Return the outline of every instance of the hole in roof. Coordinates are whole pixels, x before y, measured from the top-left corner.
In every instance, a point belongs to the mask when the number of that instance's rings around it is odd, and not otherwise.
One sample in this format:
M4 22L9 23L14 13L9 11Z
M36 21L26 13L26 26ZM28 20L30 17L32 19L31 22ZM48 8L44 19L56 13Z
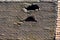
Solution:
M24 21L30 22L28 21L37 22L33 16L31 16L27 17Z
M25 9L30 10L34 10L39 9L39 6L35 4L31 4L33 5L29 5L28 7L25 7Z

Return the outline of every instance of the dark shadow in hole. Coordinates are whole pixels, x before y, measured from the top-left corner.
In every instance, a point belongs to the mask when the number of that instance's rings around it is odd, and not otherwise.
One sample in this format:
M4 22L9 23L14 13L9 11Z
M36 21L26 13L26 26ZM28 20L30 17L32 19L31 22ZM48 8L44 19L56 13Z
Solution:
M29 21L33 22L37 22L33 16L31 16L27 17L24 21L30 22Z
M55 39L56 38L52 39L55 40Z
M54 40L55 40L55 35L53 39Z
M34 6L33 4L29 6L24 9L31 10L39 9L39 6L35 4Z

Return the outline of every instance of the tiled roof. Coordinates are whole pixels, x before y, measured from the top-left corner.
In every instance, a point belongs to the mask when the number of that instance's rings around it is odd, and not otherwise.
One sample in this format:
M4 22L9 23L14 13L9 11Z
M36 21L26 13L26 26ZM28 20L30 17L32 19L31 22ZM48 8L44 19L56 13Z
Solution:
M25 2L25 1L30 2L35 2L46 1L51 1L49 2L58 1L56 0L0 0L1 1L14 1Z
M0 38L4 39L8 39L12 38L15 39L20 38L22 40L52 40L54 37L55 29L54 31L56 24L56 17L57 13L55 11L55 6L57 6L53 4L55 3L48 3L44 2L36 3L33 4L37 4L40 8L42 10L36 11L31 11L30 13L26 13L21 9L25 7L24 6L22 3L2 3L4 2L0 3ZM30 16L34 16L37 21L38 22L28 22L22 21L21 23L21 20L23 20L27 18L28 17ZM17 24L19 21L20 24L19 25ZM17 19L17 17L18 17L18 18Z

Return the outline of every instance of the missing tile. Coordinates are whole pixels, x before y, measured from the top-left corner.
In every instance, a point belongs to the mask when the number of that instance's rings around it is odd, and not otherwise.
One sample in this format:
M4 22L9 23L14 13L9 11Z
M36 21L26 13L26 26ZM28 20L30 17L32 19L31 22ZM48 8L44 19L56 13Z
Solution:
M32 16L27 17L24 21L29 22L31 21L32 22L37 22L37 20L34 20L36 19Z
M28 6L24 8L23 7L24 12L35 11L39 11L40 9L38 5L37 4L33 4Z

